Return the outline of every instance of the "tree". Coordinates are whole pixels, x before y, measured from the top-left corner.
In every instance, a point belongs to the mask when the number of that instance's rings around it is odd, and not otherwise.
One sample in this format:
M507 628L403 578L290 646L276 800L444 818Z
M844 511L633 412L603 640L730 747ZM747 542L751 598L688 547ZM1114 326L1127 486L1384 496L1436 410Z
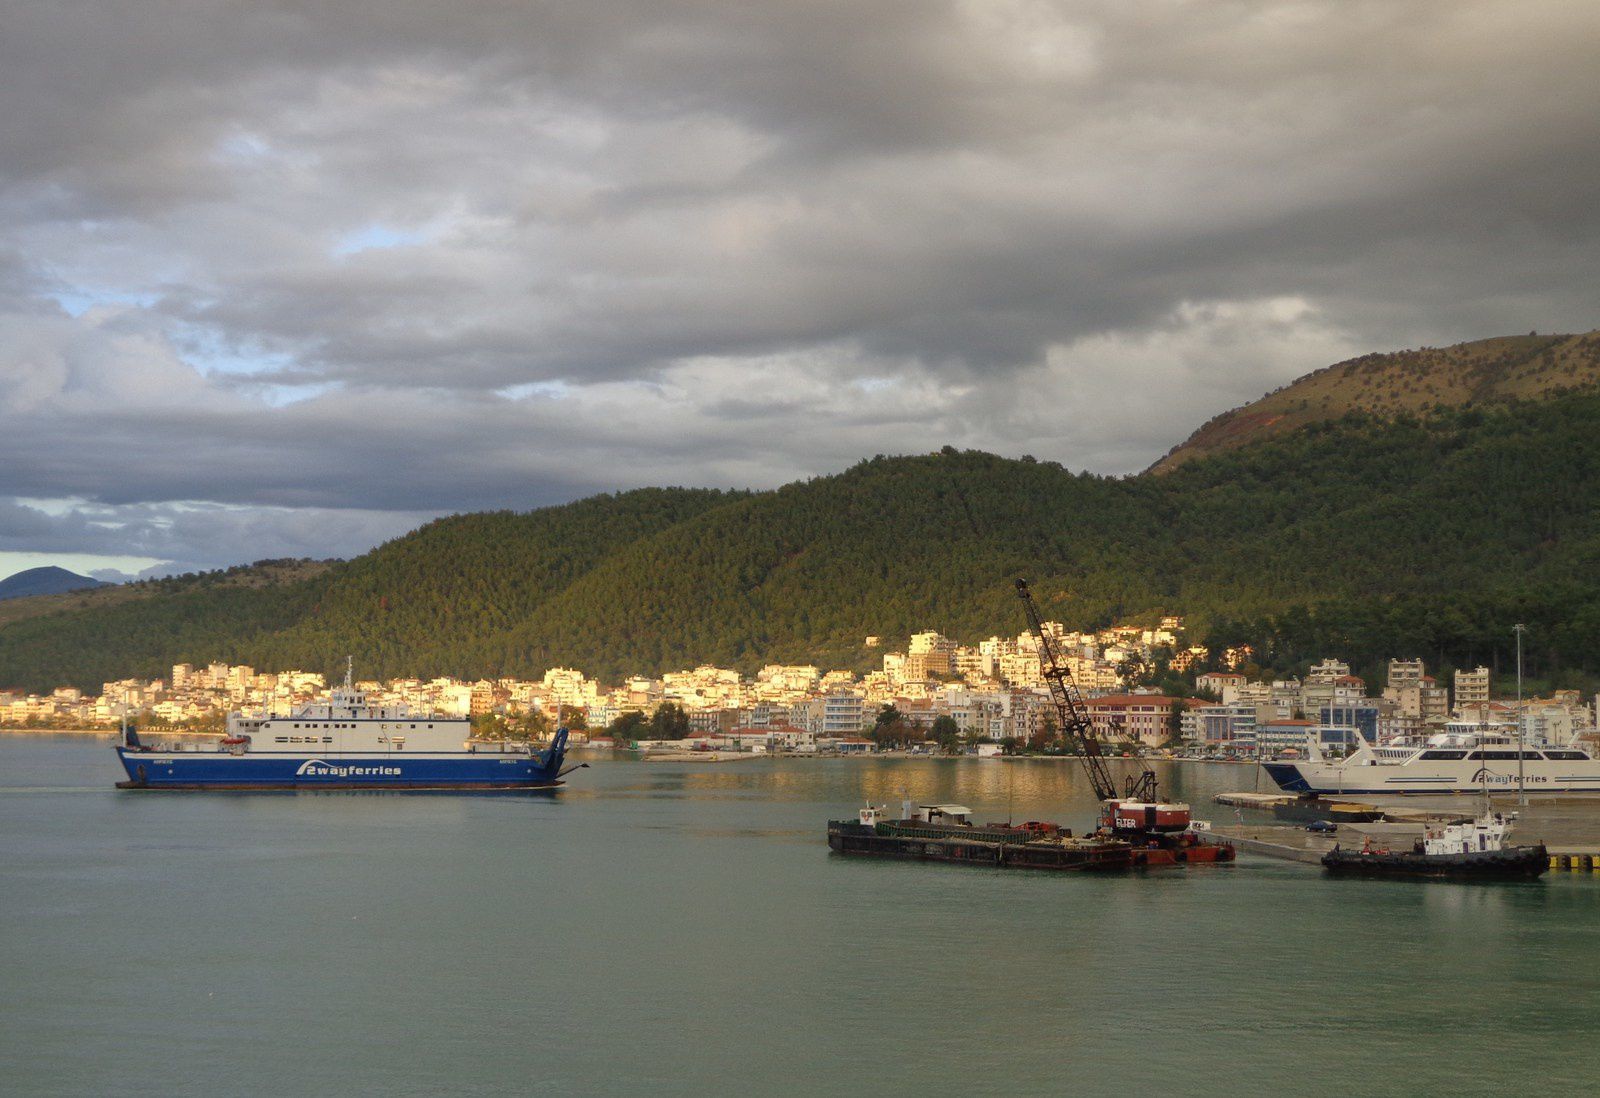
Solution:
M914 740L921 740L916 726L905 718L904 714L891 704L883 706L878 714L870 734L875 743L881 748L904 747Z
M668 702L660 705L650 719L649 726L650 738L664 740L681 740L687 737L691 730L688 716L683 709L674 703Z
M944 752L954 752L960 743L961 737L960 729L956 721L948 715L941 715L934 720L931 729L931 736Z
M503 740L507 738L508 726L505 717L497 713L490 712L473 716L470 721L471 733L474 738L488 740Z
M649 737L645 734L648 730L649 723L642 713L635 711L628 711L621 714L611 722L606 731L619 744L626 743Z

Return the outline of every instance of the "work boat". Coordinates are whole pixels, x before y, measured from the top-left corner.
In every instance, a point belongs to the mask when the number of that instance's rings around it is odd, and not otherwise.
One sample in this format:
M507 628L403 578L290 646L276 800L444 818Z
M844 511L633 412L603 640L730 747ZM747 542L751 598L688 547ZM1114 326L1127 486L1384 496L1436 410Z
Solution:
M1260 764L1275 783L1286 792L1328 794L1437 793L1477 793L1485 789L1512 790L1520 785L1529 793L1567 793L1600 789L1600 762L1587 750L1574 744L1562 746L1530 742L1518 748L1514 734L1501 726L1456 722L1424 743L1402 751L1392 744L1378 749L1364 742L1352 755L1340 760L1324 759L1314 734L1308 737L1304 760L1273 760Z
M1548 869L1549 859L1545 844L1519 847L1506 845L1505 839L1516 816L1486 810L1475 820L1427 830L1410 850L1375 849L1369 839L1357 850L1337 846L1320 860L1332 874L1372 877L1428 877L1462 879L1536 878Z
M537 752L531 744L472 740L469 719L370 704L365 694L352 686L348 675L343 686L334 690L328 702L301 705L288 716L230 714L222 741L149 744L129 725L116 751L129 779L116 785L120 789L157 790L344 790L352 789L498 791L551 789L562 784L562 777L576 767L564 767L568 730L559 728L547 748Z

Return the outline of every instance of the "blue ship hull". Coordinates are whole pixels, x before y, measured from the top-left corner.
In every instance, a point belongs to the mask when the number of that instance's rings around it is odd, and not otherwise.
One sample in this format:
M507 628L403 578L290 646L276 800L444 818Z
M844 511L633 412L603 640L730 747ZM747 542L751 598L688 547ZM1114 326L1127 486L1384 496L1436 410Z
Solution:
M123 746L115 748L129 779L117 788L161 790L344 790L355 789L496 791L550 789L562 784L567 733L562 729L548 750L531 756L465 752L446 754L249 754L166 752Z

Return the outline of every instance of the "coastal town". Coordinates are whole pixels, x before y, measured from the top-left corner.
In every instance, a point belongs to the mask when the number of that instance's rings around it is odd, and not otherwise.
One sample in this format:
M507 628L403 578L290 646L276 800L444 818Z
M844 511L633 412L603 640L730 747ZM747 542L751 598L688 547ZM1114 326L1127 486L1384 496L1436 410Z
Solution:
M809 665L766 665L753 676L709 665L605 685L575 669L551 668L538 679L397 679L356 683L378 705L473 718L479 734L494 738L544 736L558 723L572 729L577 743L653 750L767 753L871 753L889 748L986 754L1061 749L1035 637L1029 632L965 645L934 630L913 634L904 649L886 649L880 636L865 637L865 648L882 650L878 668L864 674ZM1326 753L1340 754L1367 743L1415 740L1456 719L1519 727L1533 741L1559 743L1594 737L1600 700L1588 704L1572 689L1520 700L1492 696L1489 668L1453 671L1448 685L1429 673L1421 659L1391 659L1382 684L1369 684L1338 659L1323 659L1298 677L1274 678L1257 675L1248 646L1217 653L1183 642L1183 619L1164 616L1154 627L1125 625L1092 632L1071 631L1057 621L1043 625L1085 700L1088 716L1102 741L1135 751L1169 751L1218 758L1270 758L1302 748L1313 735ZM0 689L0 728L111 729L126 719L171 730L220 733L229 712L284 714L328 699L330 686L324 674L295 670L272 672L219 662L203 666L176 664L167 679L106 681L97 696L69 686L41 695ZM1222 667L1192 674L1186 697L1148 685L1157 666L1177 675L1203 667Z

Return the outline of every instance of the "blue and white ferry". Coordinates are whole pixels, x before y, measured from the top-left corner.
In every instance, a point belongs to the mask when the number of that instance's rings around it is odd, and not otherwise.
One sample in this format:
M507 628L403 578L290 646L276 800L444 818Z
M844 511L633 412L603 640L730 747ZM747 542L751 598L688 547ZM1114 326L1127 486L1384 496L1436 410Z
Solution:
M302 705L288 716L231 714L221 742L153 744L144 742L130 726L116 752L129 778L118 789L159 790L344 790L352 789L498 791L552 789L575 767L563 767L569 733L562 727L542 752L530 744L473 740L469 719L414 712L404 707L375 706L347 679L327 702Z

